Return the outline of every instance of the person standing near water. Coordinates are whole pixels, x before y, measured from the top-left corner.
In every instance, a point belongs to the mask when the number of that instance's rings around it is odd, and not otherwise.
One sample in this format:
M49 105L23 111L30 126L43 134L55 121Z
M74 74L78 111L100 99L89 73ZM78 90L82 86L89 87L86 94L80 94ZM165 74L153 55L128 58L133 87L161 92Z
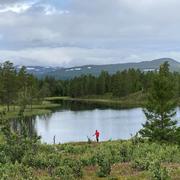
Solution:
M96 136L96 141L99 142L99 140L100 132L97 130L96 130L94 135L92 136Z

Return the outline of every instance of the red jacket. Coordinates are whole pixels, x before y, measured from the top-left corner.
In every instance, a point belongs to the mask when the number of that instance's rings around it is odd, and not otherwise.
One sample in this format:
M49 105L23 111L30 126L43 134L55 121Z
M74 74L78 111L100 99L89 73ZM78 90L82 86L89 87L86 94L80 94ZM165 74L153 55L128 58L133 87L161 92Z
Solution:
M100 131L96 131L95 134L96 138L99 138L100 133L98 132Z

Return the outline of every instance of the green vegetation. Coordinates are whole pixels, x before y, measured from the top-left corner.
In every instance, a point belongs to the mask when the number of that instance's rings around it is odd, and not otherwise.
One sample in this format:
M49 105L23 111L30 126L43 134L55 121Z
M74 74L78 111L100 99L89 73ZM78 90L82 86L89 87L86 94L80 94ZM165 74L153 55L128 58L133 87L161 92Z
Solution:
M158 70L153 72L142 72L138 70L131 69L118 72L114 74L110 74L104 71L98 76L86 75L82 75L69 80L56 80L51 77L47 77L41 81L41 86L48 90L47 97L60 97L59 99L87 102L97 104L104 104L108 106L130 107L143 106L146 104L146 96L153 84L153 81L156 77L159 72ZM176 96L174 97L180 105L180 73L174 73L170 72L172 83L173 83ZM50 98L50 100L58 100L58 98Z
M12 152L11 145L10 147L6 144L1 144L0 149L1 149L0 160L0 176L4 179L10 179L13 177L24 179L28 178L35 179L88 179L133 179L148 179L152 176L152 179L168 179L169 176L173 179L177 179L180 175L180 153L179 146L177 145L142 142L137 141L135 145L133 140L128 141L118 141L87 144L89 143L77 143L57 145L41 145L37 143L26 146L26 149L22 153L22 146L18 152L18 146L12 149L17 152L18 156L21 152L23 155L14 159L14 154L8 152Z
M2 64L0 64L0 115L6 114L5 119L16 118L18 117L19 111L21 111L21 109L24 109L24 116L29 116L46 114L51 112L51 110L49 109L59 106L58 104L54 104L43 100L46 95L46 93L45 89L40 87L40 83L38 79L32 75L28 74L25 67L23 67L17 72L14 67L12 63L8 61L7 61Z
M142 92L138 92L129 95L125 97L119 98L113 97L112 94L98 95L85 96L85 97L74 98L66 96L62 97L52 97L44 98L48 101L53 102L57 102L62 100L65 101L74 101L91 104L98 105L103 105L107 107L111 107L126 108L141 107L145 105L146 100L146 96Z
M51 113L52 111L51 109L55 108L60 107L60 104L51 103L46 101L43 101L42 104L34 105L33 104L30 108L30 106L26 106L26 108L24 114L25 117L30 117L36 115L42 115ZM5 115L5 119L10 119L19 117L18 116L18 114L21 108L20 106L9 106L9 110ZM2 106L1 104L0 108L0 112L6 112L6 106Z
M152 86L154 79L158 73L158 71L152 72L142 72L139 70L132 69L126 70L113 74L103 71L99 76L85 75L68 80L57 80L52 77L46 77L43 79L38 79L34 76L27 73L25 67L23 67L17 72L14 67L13 64L8 61L0 65L0 104L7 106L7 111L9 111L10 106L30 106L31 108L35 104L41 104L45 97L70 97L70 100L75 100L93 103L98 104L104 104L108 106L129 107L143 106L146 101L146 97L147 93ZM173 83L175 88L176 99L180 101L180 73L171 73Z
M154 141L164 141L173 142L177 143L180 139L176 137L179 136L179 131L180 127L177 127L177 120L173 120L172 118L176 113L175 108L176 110L177 105L176 94L176 87L174 83L172 75L169 71L169 67L168 63L163 63L165 64L161 65L159 73L154 77L153 83L148 93L148 96L147 103L144 110L147 120L145 124L144 123L143 128L140 132L141 136L143 137L147 137L149 140Z
M83 179L88 180L97 179L138 179L150 179L157 180L178 179L180 176L180 129L175 122L171 118L175 113L175 109L180 93L179 85L180 75L176 73L169 73L168 64L164 63L161 67L159 72L152 72L145 74L132 69L128 71L118 72L114 75L110 75L103 71L99 77L88 76L84 76L67 81L57 81L50 78L39 80L32 76L27 74L23 67L17 74L11 63L7 62L1 66L0 73L1 82L0 87L0 99L3 106L1 106L0 123L0 176L2 180L21 179L61 179L68 180ZM126 141L113 141L98 143L93 142L89 139L87 143L74 143L54 145L40 144L40 138L36 134L29 132L28 125L25 116L40 113L45 113L44 109L57 106L57 104L51 104L50 101L59 99L72 100L115 104L127 102L128 105L136 101L145 105L144 109L147 120L142 129L139 134ZM17 131L13 131L7 117L13 117L17 116L19 127ZM51 95L71 95L68 97L46 98L46 102L43 97ZM97 97L103 97L106 99L98 99ZM80 97L86 97L84 100ZM95 98L90 100L89 97Z
M113 141L97 143L90 141L86 143L74 143L55 145L51 145L41 144L38 137L35 135L28 136L28 129L24 120L24 110L18 115L22 129L17 133L13 132L8 122L2 116L0 120L1 131L2 131L4 140L0 144L0 175L1 179L39 179L61 179L68 180L83 179L87 180L92 179L137 179L148 179L150 178L156 180L177 179L180 175L180 149L179 144L161 143L150 142L136 136L127 141Z

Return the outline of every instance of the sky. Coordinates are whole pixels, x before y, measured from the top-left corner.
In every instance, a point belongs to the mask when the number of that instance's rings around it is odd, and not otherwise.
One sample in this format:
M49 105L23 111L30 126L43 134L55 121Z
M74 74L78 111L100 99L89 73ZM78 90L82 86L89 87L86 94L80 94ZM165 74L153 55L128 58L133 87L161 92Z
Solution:
M54 66L67 67L84 65L89 64L108 64L145 61L166 57L173 58L180 62L180 0L0 0L0 62L8 60L12 61L15 65L31 65Z

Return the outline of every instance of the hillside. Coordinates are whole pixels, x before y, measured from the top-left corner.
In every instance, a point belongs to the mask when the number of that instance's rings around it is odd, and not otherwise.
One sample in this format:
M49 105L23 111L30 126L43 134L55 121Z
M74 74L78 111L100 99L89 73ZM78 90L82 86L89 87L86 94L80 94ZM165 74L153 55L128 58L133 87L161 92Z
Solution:
M170 65L171 71L180 71L180 62L174 60L169 58L160 58L162 59L158 59L150 61L146 61L135 63L121 63L117 64L99 65L89 65L74 67L69 68L51 67L30 66L27 66L27 69L29 73L32 73L41 78L47 76L52 76L57 78L55 79L70 79L76 76L79 76L83 74L91 74L96 76L100 74L102 70L107 71L111 74L112 74L118 71L122 71L123 70L132 68L139 69L142 71L146 72L147 71L153 71L159 68L160 64L161 64L166 61L168 61Z

